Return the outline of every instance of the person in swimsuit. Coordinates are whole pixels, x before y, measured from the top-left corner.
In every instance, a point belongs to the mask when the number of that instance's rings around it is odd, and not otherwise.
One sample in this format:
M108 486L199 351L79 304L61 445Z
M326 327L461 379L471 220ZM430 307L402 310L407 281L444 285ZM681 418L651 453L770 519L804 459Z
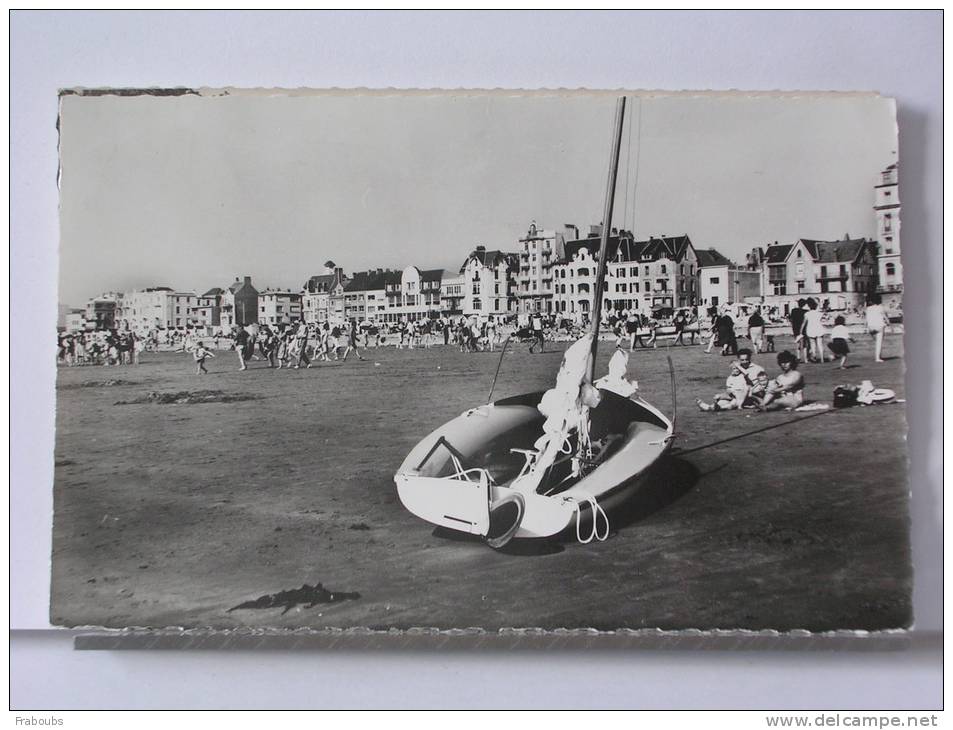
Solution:
M886 327L887 321L882 304L882 299L879 294L873 293L868 297L868 304L865 310L866 327L868 332L874 339L874 362L883 362L882 355L882 349L884 334Z
M796 356L790 352L785 350L778 354L777 361L782 373L769 383L761 406L762 410L775 409L793 409L803 405L803 396L804 380L802 374L797 370L798 360Z
M808 298L808 310L805 314L802 329L802 333L809 344L809 358L814 361L824 363L826 359L823 343L823 338L826 332L822 320L823 314L818 308L818 302L812 298Z

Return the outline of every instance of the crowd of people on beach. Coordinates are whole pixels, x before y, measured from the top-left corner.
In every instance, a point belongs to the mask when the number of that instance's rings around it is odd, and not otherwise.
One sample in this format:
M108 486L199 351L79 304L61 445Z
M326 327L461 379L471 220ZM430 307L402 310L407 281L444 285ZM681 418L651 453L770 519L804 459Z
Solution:
M529 343L530 352L544 352L545 342L575 341L590 324L586 315L570 319L554 314L535 313L507 318L495 316L452 316L382 324L353 320L337 322L250 325L204 336L193 330L157 329L145 333L104 330L58 335L58 362L68 366L87 365L138 365L143 352L167 351L191 353L199 375L207 373L206 363L222 348L236 351L239 371L256 361L276 370L310 368L321 362L345 361L352 355L362 361L368 349L392 346L398 349L428 349L439 345L454 346L464 353L494 352L511 339ZM657 348L662 324L669 347L707 343L706 354L718 348L723 356L733 356L725 388L709 402L698 400L700 409L713 411L752 408L798 407L802 401L803 377L797 367L803 363L821 363L839 360L838 367L845 368L853 340L842 313L835 316L829 331L818 303L813 297L799 300L786 316L794 342L794 352L784 351L776 357L781 374L769 381L763 368L750 362L753 355L775 351L774 335L767 334L767 323L761 307L753 307L745 323L736 322L729 307L710 307L702 313L695 307L672 310L666 318L628 310L608 312L603 324L618 349ZM863 314L866 330L874 340L874 361L882 362L882 345L888 321L878 294L871 294ZM752 347L739 348L739 324ZM776 324L779 315L772 311L769 319Z
M701 411L737 410L746 408L768 410L781 408L795 409L804 407L804 377L798 368L801 363L826 363L825 338L831 337L826 347L831 353L831 362L839 359L838 368L845 369L850 350L849 343L853 341L844 316L839 314L834 317L832 328L828 331L817 301L812 298L800 299L788 315L796 353L785 350L776 356L781 373L770 381L764 368L752 362L752 354L774 350L773 341L767 341L764 335L764 321L757 308L748 320L748 335L754 349L738 348L735 326L726 310L711 313L709 333L710 339L706 352L710 352L713 346L720 346L722 354L737 357L730 364L724 390L719 392L708 402L695 399ZM879 294L873 293L868 296L864 317L865 329L874 342L874 362L884 362L882 355L883 340L888 322Z
M132 332L119 332L115 330L102 330L98 331L69 334L59 334L57 340L57 361L67 366L90 365L139 365L140 354L148 347L144 338Z

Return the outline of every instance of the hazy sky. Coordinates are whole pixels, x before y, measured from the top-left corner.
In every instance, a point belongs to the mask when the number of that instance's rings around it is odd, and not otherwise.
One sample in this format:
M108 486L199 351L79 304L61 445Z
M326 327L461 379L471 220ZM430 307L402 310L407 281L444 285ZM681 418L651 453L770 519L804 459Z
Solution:
M339 95L232 94L222 96L63 97L61 104L61 213L60 300L75 306L103 291L166 285L199 293L250 274L257 287L297 288L330 258L348 272L375 267L457 268L476 244L512 251L532 220L545 229L574 223L583 231L601 219L616 95L537 96L501 95ZM697 248L715 247L737 261L755 245L806 238L825 239L874 235L873 190L879 170L898 160L893 102L871 96L680 96L629 97L613 225L634 229L636 236L688 234Z

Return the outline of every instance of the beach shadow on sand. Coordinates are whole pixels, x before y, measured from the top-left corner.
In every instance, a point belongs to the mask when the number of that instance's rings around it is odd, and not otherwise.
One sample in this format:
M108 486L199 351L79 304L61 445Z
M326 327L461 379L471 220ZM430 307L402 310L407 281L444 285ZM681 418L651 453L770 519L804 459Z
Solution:
M564 551L564 548L557 539L514 539L505 546L495 549L495 552L505 555L524 556L539 556L556 554ZM460 532L437 526L431 534L436 538L454 542L477 544L485 544L485 539L480 536Z
M641 487L632 497L611 513L610 518L613 531L620 530L645 519L672 504L689 492L699 481L701 474L695 465L677 456L667 456L652 470Z

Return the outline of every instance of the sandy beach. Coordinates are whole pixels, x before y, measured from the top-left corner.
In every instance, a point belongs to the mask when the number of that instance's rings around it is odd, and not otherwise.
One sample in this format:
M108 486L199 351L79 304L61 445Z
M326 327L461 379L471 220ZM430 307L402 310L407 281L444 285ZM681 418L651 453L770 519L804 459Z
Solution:
M667 355L673 359L678 381L677 434L673 455L623 513L610 515L612 532L607 542L579 546L574 540L517 542L497 553L478 541L435 529L404 510L396 496L392 475L410 448L428 431L488 397L499 354L463 354L450 345L426 350L370 349L365 362L322 363L309 370L269 370L262 361L239 373L235 353L220 350L201 378L187 353L145 353L140 366L59 368L58 378L51 621L58 625L185 627L560 628L886 629L909 625L912 619L904 406L899 403L818 413L698 412L694 402L723 388L729 358L694 347L667 347L633 352L629 367L647 400L672 413ZM859 336L846 372L829 363L803 365L808 399L829 402L835 385L870 380L904 398L902 336L887 336L884 364L874 364L870 340ZM502 364L495 399L549 387L566 344L548 343L545 354L529 354L526 345L511 345ZM308 607L294 601L266 608L228 610L261 596L318 584L341 599ZM200 391L197 402L163 403L160 395ZM773 375L778 372L773 353L755 357ZM602 345L597 375L604 373L612 345ZM791 346L790 336L778 336L778 350Z

